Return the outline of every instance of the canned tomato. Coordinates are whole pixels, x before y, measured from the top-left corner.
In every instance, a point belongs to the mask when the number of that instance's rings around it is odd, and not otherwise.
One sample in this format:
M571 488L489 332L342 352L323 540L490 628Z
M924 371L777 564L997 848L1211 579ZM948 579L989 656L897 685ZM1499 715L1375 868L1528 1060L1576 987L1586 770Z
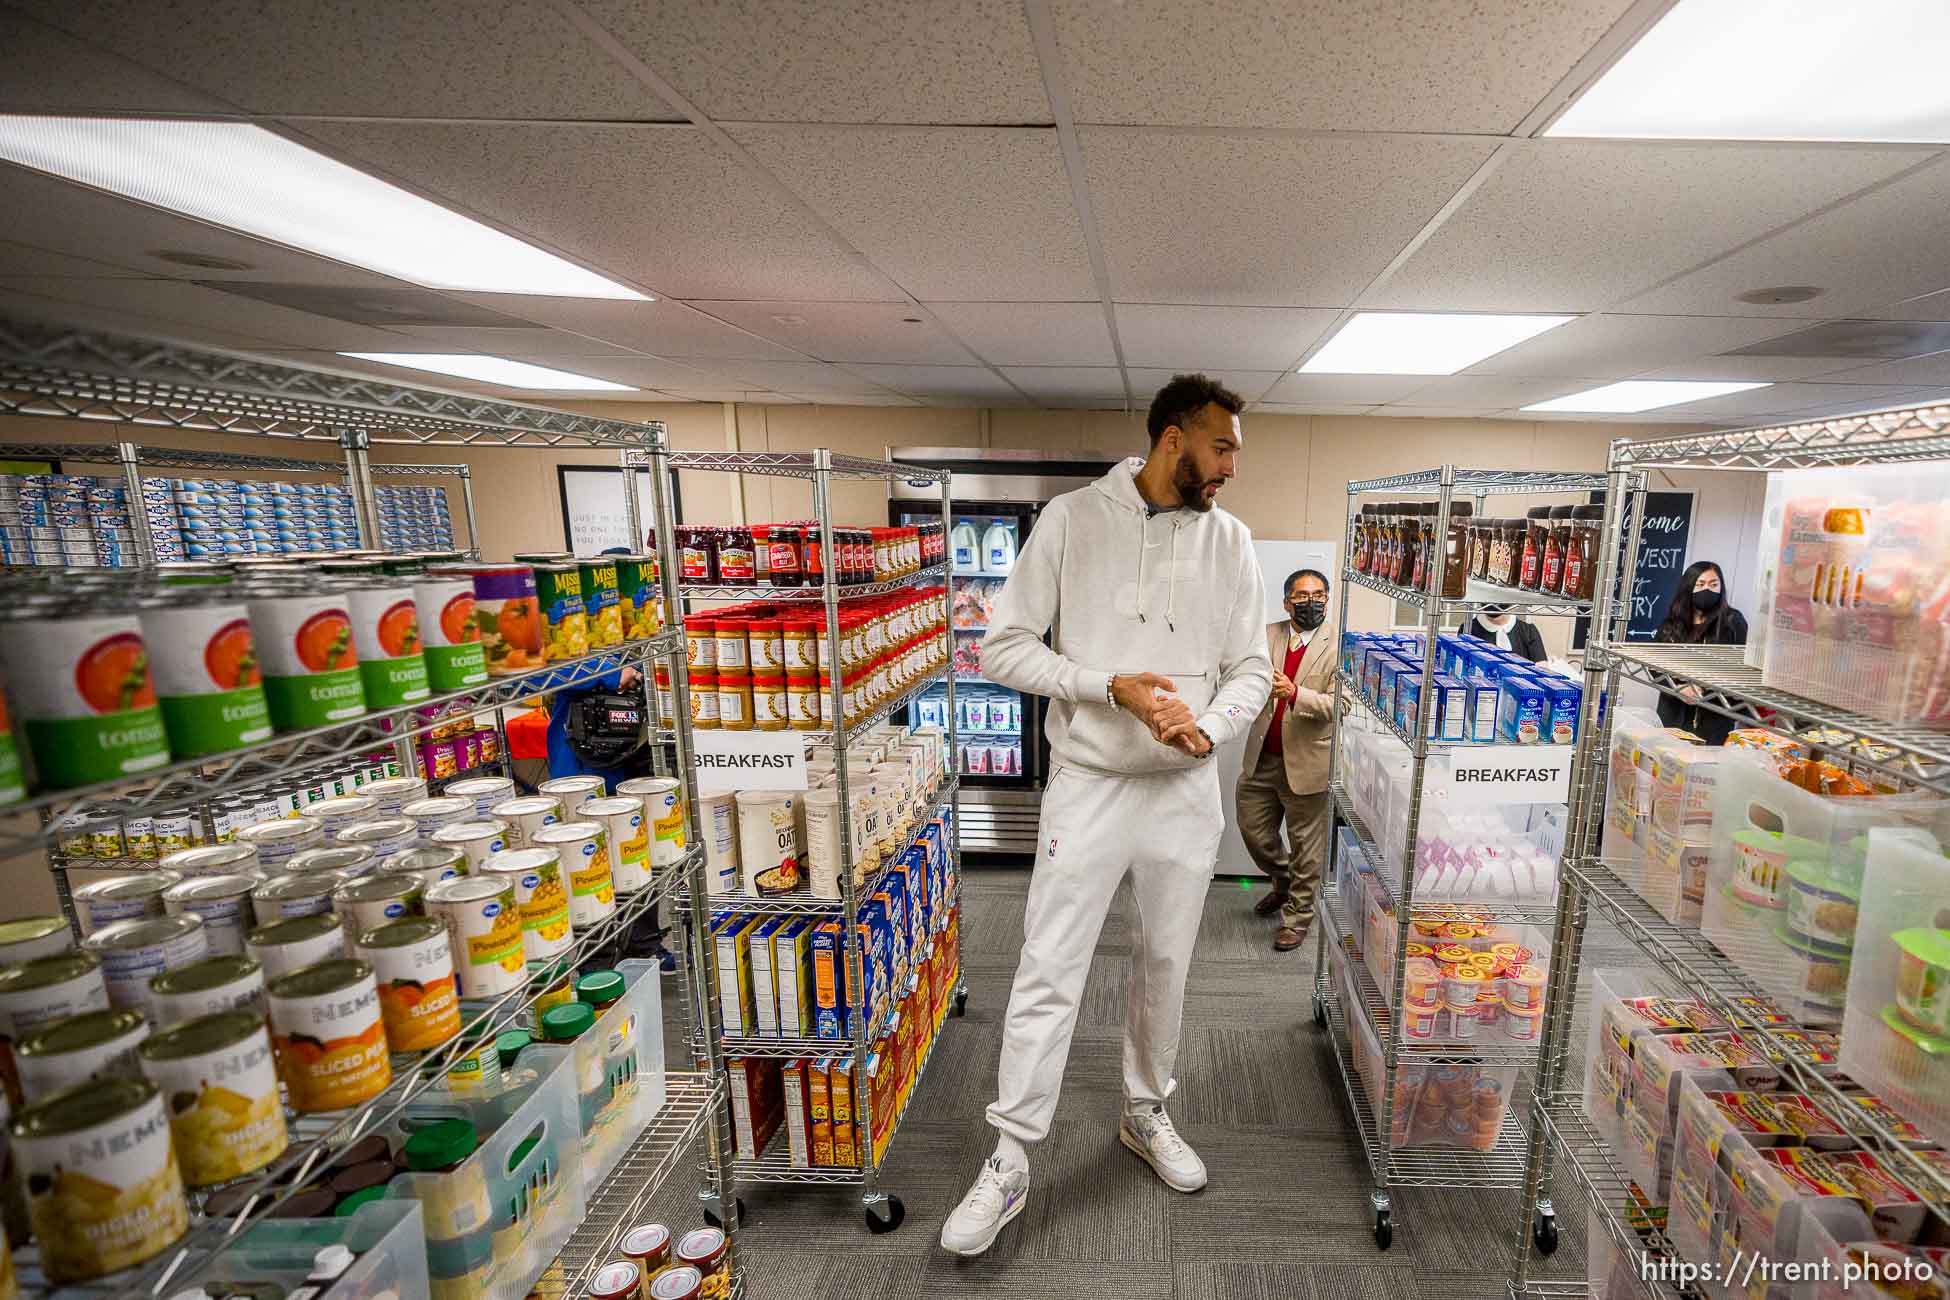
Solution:
M141 1071L165 1096L178 1159L185 1182L192 1188L222 1183L262 1169L285 1151L289 1139L280 1103L274 1054L264 1019L252 1010L227 1010L174 1025L143 1042L137 1051Z
M387 1088L392 1076L373 967L359 959L340 958L317 963L273 978L267 984L272 1041L293 1109L303 1113L337 1110L364 1102Z
M324 828L321 822L308 816L292 816L257 822L239 829L233 837L234 841L248 844L256 849L262 869L273 872L287 870L289 861L303 851L321 846L324 842Z
M166 908L171 915L194 914L203 920L209 951L213 954L240 955L244 953L244 936L256 924L251 903L252 892L261 882L257 875L192 876L170 887L163 895Z
M536 787L541 794L554 796L560 800L566 816L573 817L586 800L603 797L606 792L606 782L602 776L594 774L578 774L545 780Z
M105 614L78 603L61 608L61 617L40 616L10 620L0 627L0 659L42 783L49 788L66 788L126 777L168 764L170 757L146 647L134 614Z
M638 797L644 802L645 818L651 828L651 864L658 867L674 866L681 862L687 846L687 832L681 781L672 777L647 777L633 779L619 784L617 792Z
M333 844L307 850L294 856L285 863L284 874L293 876L333 874L341 881L358 878L376 870L378 858L371 848L357 844Z
M111 1074L124 1073L134 1062L135 1049L150 1035L149 1021L141 1011L127 1008L93 1010L39 1026L18 1038L13 1045L22 1092L30 1102Z
M505 823L497 819L459 822L438 828L430 837L435 845L458 848L465 854L468 873L476 872L490 854L502 851L508 847Z
M379 816L343 827L333 835L334 842L340 846L365 848L378 857L384 857L409 847L418 839L418 826L414 819L402 816Z
M443 921L428 917L414 917L362 931L356 941L358 955L374 969L386 1037L393 1051L418 1051L449 1041L461 1028L449 934Z
M432 568L413 581L412 590L416 605L423 614L421 632L427 675L432 691L447 692L480 685L487 680L488 673L475 611L476 601L472 577L464 569L453 567Z
M470 570L475 598L475 616L487 671L491 676L518 674L541 666L544 661L541 616L534 568L524 565L474 567Z
M180 915L118 922L92 934L84 941L84 947L101 959L103 975L112 1007L146 1008L147 985L152 976L187 965L208 955L208 942L200 916Z
M493 806L515 796L517 792L513 781L505 777L477 777L451 782L444 792L447 797L471 799L479 816L486 817Z
M552 846L502 851L490 855L479 867L483 875L512 881L520 916L524 950L528 961L545 960L566 951L573 943L568 892L563 878L561 854Z
M661 630L663 621L658 595L657 562L655 555L614 556L624 639L651 638Z
M273 729L252 627L244 601L233 596L192 603L141 601L140 619L170 750L179 758L220 753L267 740Z
M571 921L575 929L593 928L614 913L615 899L607 829L600 821L579 820L547 828L538 836L538 845L557 851L568 877Z
M246 953L261 965L266 980L324 961L344 956L347 950L345 928L335 915L327 912L295 917L259 927L246 936Z
M428 888L442 880L465 875L467 864L465 854L457 847L441 845L417 845L381 859L373 874L410 874L418 876Z
M588 646L593 647L606 647L620 644L624 638L623 617L619 596L619 577L616 565L608 556L579 561L582 594L588 625Z
M403 815L406 805L426 798L428 785L424 779L408 776L388 776L366 782L360 789L361 794L376 801L377 807L375 815L390 816Z
M56 955L74 949L74 938L66 920L58 916L33 916L0 923L0 966L16 964L40 957Z
M447 879L428 887L425 903L429 914L447 925L460 995L466 998L493 998L520 988L525 981L525 947L514 882L499 876L475 876Z
M0 969L0 1078L8 1097L17 1102L22 1092L14 1058L13 1041L37 1027L89 1011L108 1009L109 1003L100 960L90 953L77 951L41 957Z
M0 690L0 807L19 800L25 796L25 780L13 734L4 692Z
M577 816L604 826L609 850L609 862L613 889L618 896L631 894L647 886L651 880L647 832L645 828L644 800L620 791L618 796L591 800L583 804Z
M490 816L505 823L507 827L506 839L509 848L527 847L534 842L534 835L544 827L554 825L562 819L563 807L562 801L550 795L543 795L519 797L497 803L489 810Z
M423 839L428 839L440 827L471 819L477 815L478 811L472 799L445 795L408 802L401 807L400 814L414 819L418 834Z
M263 683L273 725L279 731L306 730L358 717L367 710L348 604L344 593L266 594L251 595L248 608L263 666Z
M262 1017L263 1011L264 976L262 963L247 955L216 955L152 978L149 987L149 1002L158 1024L169 1025L223 1011L245 1008Z
M352 935L411 916L423 914L425 885L419 873L406 872L394 874L374 874L340 884L333 895L334 909L344 922Z
M247 842L233 842L226 844L200 846L174 851L162 858L159 865L162 870L173 872L181 878L206 875L259 875L261 863L256 847Z
M131 1267L159 1253L188 1231L189 1212L160 1089L147 1080L130 1074L58 1093L15 1114L10 1126L20 1177L28 1192L29 1212L45 1276L53 1283L80 1282Z
M368 709L389 709L429 698L431 692L421 641L418 611L410 585L380 583L356 585L345 593L353 628L358 664Z
M91 934L117 922L163 916L168 912L162 895L182 878L175 873L158 869L135 875L113 877L94 881L73 891L73 898L84 934Z
M543 618L544 658L551 662L572 659L588 654L590 644L590 633L579 568L573 563L536 564L534 571L537 593Z

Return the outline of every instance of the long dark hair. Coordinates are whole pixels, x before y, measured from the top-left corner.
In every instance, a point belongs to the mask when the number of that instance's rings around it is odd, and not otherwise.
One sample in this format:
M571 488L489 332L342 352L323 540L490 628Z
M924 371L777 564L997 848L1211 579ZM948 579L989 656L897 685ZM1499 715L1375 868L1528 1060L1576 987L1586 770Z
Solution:
M1657 641L1670 642L1711 641L1716 639L1720 624L1728 617L1731 606L1724 573L1715 562L1699 560L1690 565L1679 578L1663 621L1653 638ZM1693 600L1694 589L1702 574L1710 570L1720 579L1723 596L1719 605L1696 629L1693 622L1695 611Z

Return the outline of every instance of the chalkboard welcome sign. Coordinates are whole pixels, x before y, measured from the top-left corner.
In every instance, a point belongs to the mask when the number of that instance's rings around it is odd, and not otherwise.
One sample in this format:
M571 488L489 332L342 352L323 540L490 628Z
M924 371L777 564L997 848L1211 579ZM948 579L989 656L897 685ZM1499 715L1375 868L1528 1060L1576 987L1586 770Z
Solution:
M1633 589L1627 640L1650 641L1660 626L1679 577L1686 566L1694 503L1693 492L1646 492Z

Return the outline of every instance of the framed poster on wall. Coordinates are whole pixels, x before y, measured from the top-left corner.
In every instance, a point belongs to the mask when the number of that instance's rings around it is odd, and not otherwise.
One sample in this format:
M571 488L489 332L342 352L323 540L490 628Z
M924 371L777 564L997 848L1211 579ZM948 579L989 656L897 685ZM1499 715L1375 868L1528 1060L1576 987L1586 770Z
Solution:
M566 466L557 466L565 544L578 557L592 556L620 546L634 552L646 549L648 532L655 517L650 471L641 468L633 473L639 512L646 536L629 537L621 467ZM673 515L682 520L681 495L673 475Z

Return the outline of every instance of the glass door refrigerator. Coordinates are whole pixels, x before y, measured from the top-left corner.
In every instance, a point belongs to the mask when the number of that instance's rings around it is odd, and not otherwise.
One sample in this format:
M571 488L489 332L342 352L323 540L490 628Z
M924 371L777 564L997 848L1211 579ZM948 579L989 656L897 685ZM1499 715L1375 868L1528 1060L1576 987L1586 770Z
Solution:
M953 471L948 553L951 564L959 752L955 757L963 787L958 803L962 847L967 851L1034 856L1042 790L1049 775L1049 753L1043 727L1048 700L995 684L983 676L979 653L992 608L1045 503L1060 493L1089 484L1117 459L1095 453L1050 454L976 449L890 448L891 460ZM939 496L928 502L920 487L894 480L889 523L899 526L940 521ZM918 698L907 720L913 725L941 725L947 705L945 688Z

